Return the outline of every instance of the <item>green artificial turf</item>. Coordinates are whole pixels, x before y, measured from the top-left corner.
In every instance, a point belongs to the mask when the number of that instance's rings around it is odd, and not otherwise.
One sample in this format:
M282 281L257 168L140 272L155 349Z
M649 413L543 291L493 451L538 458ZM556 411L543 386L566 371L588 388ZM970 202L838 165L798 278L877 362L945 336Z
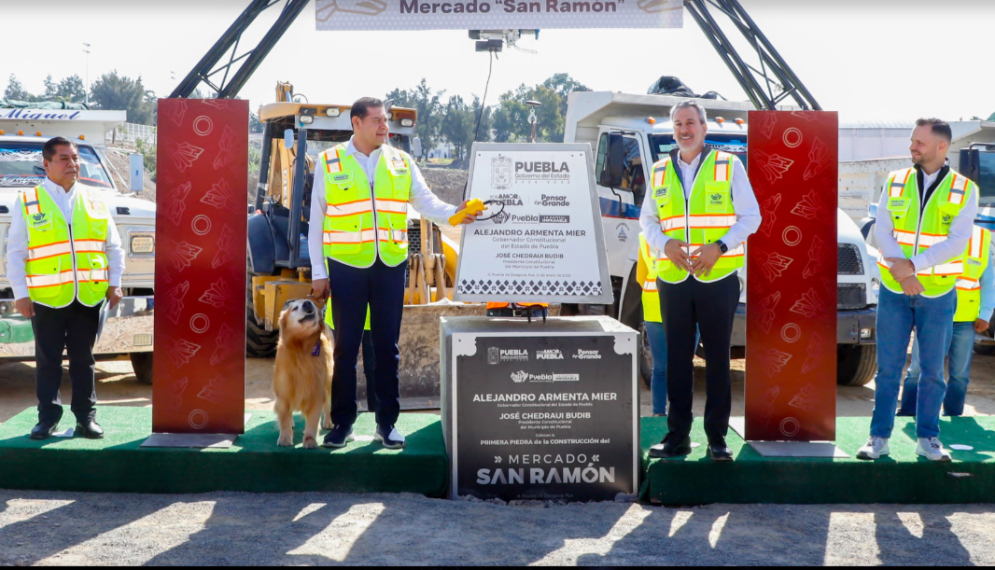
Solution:
M855 454L868 438L870 418L837 418L837 446L851 456L845 459L815 458L778 458L762 457L731 429L726 440L736 459L732 462L714 462L707 458L703 423L700 418L695 420L691 435L692 441L702 443L685 459L650 459L647 454L649 447L659 442L667 432L666 418L643 418L641 436L644 479L641 496L651 501L667 504L758 503L818 504L823 503L954 503L995 502L995 417L941 418L941 440L946 444L966 444L974 447L973 451L952 451L953 462L946 463L932 462L915 454L916 441L913 418L898 417L890 444L891 455L872 461L857 460Z
M101 440L51 438L43 441L29 440L28 433L37 420L37 412L30 408L0 426L0 488L104 492L193 493L223 490L257 492L334 491L339 492L408 492L441 497L447 488L447 460L439 417L431 414L401 414L396 427L406 437L407 447L402 450L387 450L374 441L356 441L341 449L302 450L303 418L295 415L295 448L277 447L278 429L274 412L253 411L245 431L229 449L140 448L151 431L151 408L100 406L97 419L106 432ZM373 436L375 426L372 414L361 414L354 427L356 436ZM67 406L59 431L75 424Z

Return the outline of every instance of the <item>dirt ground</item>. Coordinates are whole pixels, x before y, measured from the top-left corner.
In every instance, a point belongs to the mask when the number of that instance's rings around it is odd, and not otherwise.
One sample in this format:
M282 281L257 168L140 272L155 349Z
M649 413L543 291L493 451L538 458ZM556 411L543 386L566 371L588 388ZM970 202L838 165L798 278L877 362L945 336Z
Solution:
M534 504L516 506L441 500L412 495L274 494L135 495L0 491L0 565L196 565L215 566L268 565L628 565L636 566L733 565L990 565L995 563L995 516L990 505L951 506L889 505L846 506L730 505L672 508L633 504L603 503L558 505Z

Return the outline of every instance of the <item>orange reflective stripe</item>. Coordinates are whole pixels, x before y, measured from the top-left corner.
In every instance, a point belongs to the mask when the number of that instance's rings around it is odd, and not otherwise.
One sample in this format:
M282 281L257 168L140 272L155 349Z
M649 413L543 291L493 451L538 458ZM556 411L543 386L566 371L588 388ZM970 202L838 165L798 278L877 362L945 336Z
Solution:
M956 289L965 291L980 290L981 286L979 280L970 278L965 276L960 276L956 282Z
M967 177L959 176L955 173L952 173L953 178L951 184L951 188L948 197L948 202L952 204L959 205L963 203L966 192L968 181Z
M373 204L372 200L361 200L337 204L327 204L325 216L330 218L350 216L372 212Z
M106 244L104 241L92 240L74 240L73 245L76 253L104 253L106 250Z
M684 229L684 224L685 218L684 214L667 218L660 221L661 227L663 232L671 231L677 229Z
M79 282L103 282L108 281L108 270L104 269L91 269L87 270L79 270L75 273Z
M68 240L63 242L30 248L28 249L28 261L35 261L52 257L71 253L71 246Z
M408 243L407 234L407 230L390 230L378 229L378 237L380 241L392 241L396 243Z
M57 274L45 275L27 275L27 283L29 289L54 286L60 286L67 283L73 283L74 279L74 271L70 269L61 272Z
M341 158L338 146L336 148L328 150L324 153L326 164L326 169L328 173L338 173L342 172ZM329 152L334 152L334 158L330 157Z
M889 186L889 197L896 198L901 196L905 186L909 177L913 171L912 169L905 170L905 176L901 182L897 182L893 177Z
M735 213L730 215L689 215L690 229L700 229L707 228L716 229L729 228L735 223L736 219Z
M398 200L382 198L378 198L376 202L376 208L377 212L407 214L408 202L404 200Z
M376 235L375 230L364 230L360 232L328 231L324 232L323 237L323 241L324 245L367 243L375 241Z
M714 164L714 180L717 182L728 182L731 178L732 159L730 154L722 152L717 152Z
M938 265L931 268L923 270L917 272L918 275L929 276L929 275L940 276L960 276L964 271L962 260L958 260Z
M908 231L895 229L893 232L893 236L896 240L898 244L903 245L914 245L915 241L915 232Z
M25 210L28 215L33 215L41 213L38 195L37 191L37 187L23 191L22 200L24 204Z
M658 292L658 287L655 279L651 280L645 280L642 289L645 292Z
M983 241L983 232L982 228L978 226L973 227L972 237L969 243L969 256L973 258L980 259L982 255Z

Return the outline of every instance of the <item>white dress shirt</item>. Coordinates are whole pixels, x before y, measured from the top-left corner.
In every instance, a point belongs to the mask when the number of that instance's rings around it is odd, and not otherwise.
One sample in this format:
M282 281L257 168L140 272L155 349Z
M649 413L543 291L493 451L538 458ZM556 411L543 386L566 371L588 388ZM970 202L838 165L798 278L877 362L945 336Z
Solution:
M312 279L325 279L327 275L323 244L323 223L327 205L325 180L318 172L312 188L311 209L308 242L308 246L312 269ZM430 190L419 168L412 159L410 163L412 179L408 203L426 219L440 225L449 225L448 221L457 211L457 207L442 201ZM376 168L381 155L381 149L377 148L369 157L356 149L351 138L346 149L347 155L354 157L364 169L370 184L372 194ZM379 258L379 247L376 254Z
M962 255L973 232L973 225L978 206L978 193L976 190L950 225L947 239L910 258L917 272L924 271L934 266L943 264ZM905 253L893 235L894 227L892 219L888 211L889 188L885 187L880 196L874 230L879 250L884 258L906 258ZM935 181L939 170L932 174L923 176L923 195ZM911 176L918 176L919 171L915 170ZM892 262L884 262L889 268ZM920 203L920 212L924 206ZM953 175L951 170L947 176Z
M737 220L720 240L729 249L733 249L758 230L762 222L761 211L744 167L738 157L732 156L733 165L731 183L732 200ZM646 193L640 215L640 226L650 246L663 252L667 243L671 238L663 233L658 215L658 211L651 187ZM680 169L685 200L689 198L694 187L697 167L704 153L700 153L688 164L683 161L679 152L676 166Z
M19 299L29 297L26 266L28 255L28 230L24 218L20 191L11 218L11 224L7 244L6 264L8 277L12 287L15 299ZM120 236L113 218L108 216L108 231L105 243L105 251L108 261L109 287L120 287L125 266L124 253L122 249ZM42 185L59 208L71 229L75 202L80 193L81 186L78 182L67 192L59 185L46 178Z

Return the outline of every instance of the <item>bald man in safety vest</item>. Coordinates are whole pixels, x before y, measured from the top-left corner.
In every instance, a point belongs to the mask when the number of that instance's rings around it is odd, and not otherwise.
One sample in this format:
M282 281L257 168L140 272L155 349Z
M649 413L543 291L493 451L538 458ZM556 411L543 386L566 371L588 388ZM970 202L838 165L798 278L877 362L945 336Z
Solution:
M112 310L123 297L120 282L125 265L121 242L116 226L98 191L80 183L80 158L76 144L61 136L46 141L42 149L43 164L47 177L39 186L20 192L16 203L7 244L7 271L14 294L16 310L31 320L35 339L36 385L38 400L38 424L31 430L31 439L46 439L55 432L63 414L60 395L63 351L68 355L72 394L71 410L77 419L75 434L87 438L102 438L104 432L95 420L95 361L93 353L99 325L101 305L106 302Z

